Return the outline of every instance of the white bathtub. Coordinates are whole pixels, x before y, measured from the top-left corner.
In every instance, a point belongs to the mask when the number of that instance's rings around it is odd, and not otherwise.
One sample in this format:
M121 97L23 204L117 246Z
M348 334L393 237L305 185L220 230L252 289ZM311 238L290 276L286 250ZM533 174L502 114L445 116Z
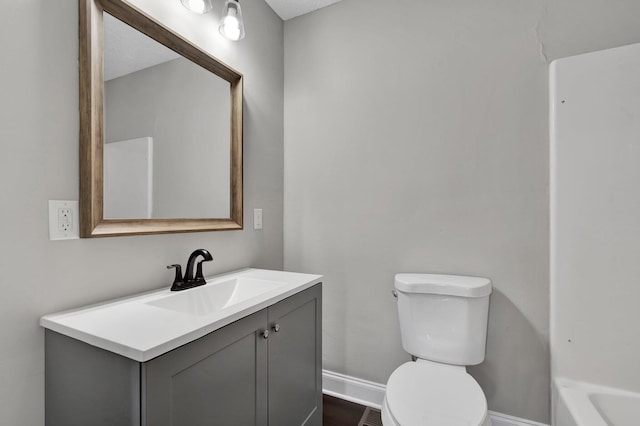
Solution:
M559 378L555 378L554 383L554 416L553 426L640 426L640 393L635 393L609 387Z

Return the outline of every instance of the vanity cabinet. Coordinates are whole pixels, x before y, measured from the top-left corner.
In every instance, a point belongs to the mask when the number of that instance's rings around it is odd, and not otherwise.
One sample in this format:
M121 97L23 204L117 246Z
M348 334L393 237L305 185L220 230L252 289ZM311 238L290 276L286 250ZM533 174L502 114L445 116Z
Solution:
M322 422L321 349L321 283L311 287L187 344L146 362L138 362L49 330L46 331L46 360L45 364L46 422L47 426L98 425L192 426L203 425L240 426L248 425L270 426L320 426Z

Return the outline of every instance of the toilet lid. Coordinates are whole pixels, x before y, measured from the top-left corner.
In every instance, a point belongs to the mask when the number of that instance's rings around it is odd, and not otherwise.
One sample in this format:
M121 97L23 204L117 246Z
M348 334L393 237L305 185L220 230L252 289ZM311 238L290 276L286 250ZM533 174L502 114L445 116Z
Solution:
M485 421L487 414L486 400L483 391L475 380L463 369L454 369L450 367L418 362L407 362L399 367L393 372L388 381L385 395L390 413L397 423L403 426L479 426Z

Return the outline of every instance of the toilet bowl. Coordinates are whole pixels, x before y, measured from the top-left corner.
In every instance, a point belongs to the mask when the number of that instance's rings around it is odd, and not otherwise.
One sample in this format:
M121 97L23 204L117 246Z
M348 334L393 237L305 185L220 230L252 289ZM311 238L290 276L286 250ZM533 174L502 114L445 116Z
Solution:
M396 274L393 294L398 300L398 311L403 348L414 357L415 361L402 364L389 376L382 408L382 422L384 426L491 426L486 398L479 384L466 372L466 366L479 364L484 361L491 281L485 278L448 275L422 274Z
M383 426L491 426L485 395L479 385L466 371L465 367L445 365L418 359L416 362L407 362L396 369L389 378L382 407Z

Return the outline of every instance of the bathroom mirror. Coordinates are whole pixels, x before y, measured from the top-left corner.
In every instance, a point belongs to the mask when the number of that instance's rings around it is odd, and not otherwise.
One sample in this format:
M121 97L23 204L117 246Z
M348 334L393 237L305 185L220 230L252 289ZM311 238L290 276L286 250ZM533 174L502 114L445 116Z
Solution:
M209 55L134 7L120 0L80 0L80 236L87 237L242 229L242 75Z

